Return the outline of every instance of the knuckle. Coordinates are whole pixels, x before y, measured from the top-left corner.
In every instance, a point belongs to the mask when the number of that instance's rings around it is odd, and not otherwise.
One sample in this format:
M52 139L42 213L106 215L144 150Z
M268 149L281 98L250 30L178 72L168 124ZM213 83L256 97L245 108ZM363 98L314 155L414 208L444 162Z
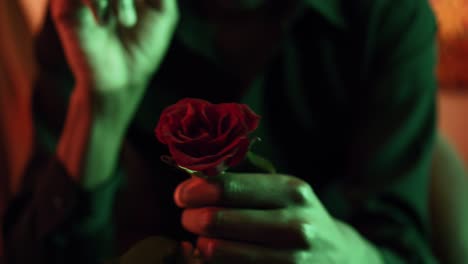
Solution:
M298 179L291 179L293 180L289 180L287 184L288 188L288 196L292 203L299 205L307 205L312 203L313 199L313 191L309 184L302 180Z
M216 241L212 241L208 250L207 259L208 261L215 262L221 257L220 243Z
M312 244L313 234L314 236L313 228L312 224L307 222L301 221L297 221L299 222L295 222L290 225L290 234L292 239L297 246L301 248L307 249L311 248Z
M221 249L221 243L217 240L209 239L209 241L208 242L204 242L204 244L201 248L202 253L204 262L202 263L216 263L222 258Z
M232 179L227 178L223 180L222 179L220 186L221 186L221 190L224 196L228 199L232 197L236 197L240 195L244 192L245 188L245 186L241 183Z
M201 231L204 233L208 234L212 234L216 232L218 226L222 216L222 212L216 210L210 209L205 209L202 213L201 220L200 218L201 224Z
M303 251L295 251L290 257L288 263L289 264L299 264L310 263L309 255L307 252Z
M117 3L118 6L121 10L122 11L132 12L135 11L136 6L133 0L119 0Z
M97 8L102 9L107 8L109 4L109 1L107 0L95 0L94 3L94 4Z
M151 6L160 12L164 13L167 18L174 24L177 24L180 18L180 9L178 4L177 1L172 0L166 1L158 1L150 0Z

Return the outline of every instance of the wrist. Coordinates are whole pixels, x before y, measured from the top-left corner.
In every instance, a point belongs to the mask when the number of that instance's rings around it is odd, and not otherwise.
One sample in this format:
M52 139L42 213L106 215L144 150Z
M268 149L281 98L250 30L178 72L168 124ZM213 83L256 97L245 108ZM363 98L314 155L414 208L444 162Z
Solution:
M126 131L126 124L120 120L104 115L96 114L92 98L86 90L81 88L76 88L70 98L68 110L64 128L57 147L57 154L62 163L70 176L86 190L91 190L105 181L110 178L113 171L116 166L122 141Z
M100 122L104 122L109 127L113 126L116 129L125 131L128 125L134 117L135 112L139 105L143 96L149 81L149 78L143 78L138 81L133 81L124 86L114 87L105 87L87 82L81 82L77 87L85 92L81 92L81 96L89 98L91 104L93 117Z
M87 149L83 158L82 174L80 179L80 183L85 190L92 191L109 181L109 179L113 176L118 164L122 142L123 141L126 129L119 123L113 123L111 119L100 118L95 116L90 127L89 138L87 145Z
M368 263L371 264L382 264L384 263L381 255L378 249L369 241L364 237L353 227L344 222L335 219L335 222L338 228L341 232L344 238L345 244L345 248L348 248L349 263L352 264ZM354 245L351 250L350 245Z

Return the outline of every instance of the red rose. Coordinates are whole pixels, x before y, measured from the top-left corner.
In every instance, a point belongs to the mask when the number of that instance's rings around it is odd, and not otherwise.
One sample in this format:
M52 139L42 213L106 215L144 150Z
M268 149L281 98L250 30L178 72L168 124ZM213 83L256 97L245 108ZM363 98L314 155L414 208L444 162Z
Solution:
M200 172L208 176L213 176L220 172L221 168L235 166L243 160L249 148L250 143L249 134L257 128L260 118L246 104L229 103L213 104L204 100L191 98L185 98L166 108L162 113L155 130L157 139L162 143L168 146L172 158L177 165L191 170Z

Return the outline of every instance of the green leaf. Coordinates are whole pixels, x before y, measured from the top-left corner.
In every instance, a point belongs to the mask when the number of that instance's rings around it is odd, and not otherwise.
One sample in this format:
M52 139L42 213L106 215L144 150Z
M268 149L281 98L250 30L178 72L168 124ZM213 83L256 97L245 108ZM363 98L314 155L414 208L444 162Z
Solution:
M247 153L247 159L255 166L260 169L270 173L276 173L276 170L272 162L256 154L251 151L250 151L248 152Z

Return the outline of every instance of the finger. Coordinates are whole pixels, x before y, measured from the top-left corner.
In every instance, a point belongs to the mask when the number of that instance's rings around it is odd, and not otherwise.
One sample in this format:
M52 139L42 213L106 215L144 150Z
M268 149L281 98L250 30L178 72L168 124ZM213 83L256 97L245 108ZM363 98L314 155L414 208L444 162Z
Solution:
M181 207L199 207L220 205L223 194L222 186L220 184L212 182L208 182L205 180L197 177L193 177L190 179L185 181L178 185L174 193L174 199L176 204Z
M171 31L173 27L176 23L178 19L179 15L178 6L176 0L140 0L136 5L138 17L138 23L142 22L141 23L144 28L144 32L150 32L156 30L159 28L165 28ZM158 34L153 34L159 39L168 33L163 31ZM155 23L162 25L159 27L155 27ZM140 16L144 20L140 22Z
M307 263L305 262L299 262L303 260L298 257L303 257L304 255L291 250L282 250L272 249L256 245L230 241L204 237L200 237L197 242L197 246L205 260L209 263L219 263L228 264L232 263L237 264L241 263L246 264L254 263L257 264L302 263Z
M274 248L294 248L309 249L316 234L315 228L309 221L293 218L293 214L284 210L254 210L238 209L212 208L185 209L182 215L182 224L184 228L193 233L203 236L229 240L233 240L254 243Z
M283 208L289 206L313 205L317 199L312 189L309 184L302 180L288 175L272 174L240 174L228 173L217 176L210 180L206 180L195 177L185 181L178 186L174 193L174 199L177 205L181 207L193 207L191 208L210 206L215 206L240 207L254 209L268 209Z
M138 17L137 16L136 6L135 5L134 0L117 0L117 5L118 19L121 24L127 27L133 27L137 22Z
M151 63L141 71L149 70L141 74L148 75L152 75L157 69L171 42L177 23L179 14L176 0L161 0L161 8L159 9L153 7L148 4L147 0L137 0L136 5L138 17L137 25L133 28L123 28L123 30L119 30L120 35L126 39L131 40L131 43L138 43L138 50L142 52L132 54L136 56L145 56L144 60Z
M97 22L102 24L105 22L106 18L109 14L110 4L108 2L112 0L85 0L85 1L90 8Z

